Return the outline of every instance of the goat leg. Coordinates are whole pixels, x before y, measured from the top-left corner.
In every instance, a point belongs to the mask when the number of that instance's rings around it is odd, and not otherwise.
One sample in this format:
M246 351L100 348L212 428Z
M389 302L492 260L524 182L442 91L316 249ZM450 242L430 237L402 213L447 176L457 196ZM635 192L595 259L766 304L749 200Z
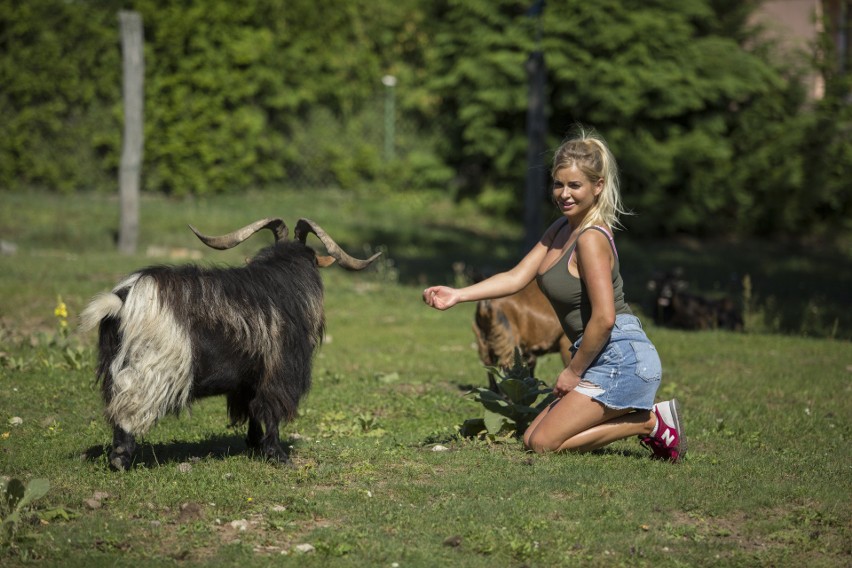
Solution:
M266 432L261 441L260 452L267 460L287 465L291 465L292 463L287 452L283 448L280 443L278 421L267 421L266 426Z
M118 426L114 426L114 432L112 449L109 456L109 463L112 468L119 471L125 471L130 468L132 460L136 447L135 437Z
M246 444L250 451L255 452L260 450L263 436L263 432L262 427L259 421L251 417L248 422L248 432L246 440Z

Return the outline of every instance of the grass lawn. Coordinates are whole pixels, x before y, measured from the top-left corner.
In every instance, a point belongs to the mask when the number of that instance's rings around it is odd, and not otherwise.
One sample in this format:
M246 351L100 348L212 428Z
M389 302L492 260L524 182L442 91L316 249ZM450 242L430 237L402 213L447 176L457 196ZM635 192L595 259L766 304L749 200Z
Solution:
M838 251L779 243L645 242L618 235L629 299L643 313L646 281L655 271L681 266L694 290L721 294L748 273L753 283L745 333L676 331L645 324L663 359L664 377L659 398L680 398L691 448L687 461L677 465L651 461L635 440L623 440L590 455L527 455L518 441L459 439L455 427L483 411L466 393L486 380L473 345L471 304L442 313L426 308L418 297L423 285L460 279L459 263L486 271L504 267L515 257L521 230L435 195L373 195L326 191L284 192L181 201L145 197L139 254L125 258L112 250L118 204L104 196L0 195L0 239L17 245L17 253L0 257L0 476L25 482L47 478L50 490L25 508L12 538L0 544L0 565L89 566L132 564L139 566L590 566L848 566L852 560L851 454L852 327L850 258ZM365 273L349 273L333 267L324 270L328 335L314 362L314 385L294 422L281 425L296 467L278 467L246 456L243 430L229 427L223 398L206 399L183 416L165 419L141 441L133 469L119 474L106 467L110 440L93 371L95 336L75 334L76 316L91 296L110 287L121 275L145 264L188 262L237 264L272 239L264 232L234 250L222 252L205 249L185 227L190 222L206 233L222 233L264 216L282 216L292 228L298 216L315 219L351 254L383 249L386 259ZM536 375L551 383L560 369L558 356L543 358ZM70 333L63 332L54 311L59 296L67 306Z

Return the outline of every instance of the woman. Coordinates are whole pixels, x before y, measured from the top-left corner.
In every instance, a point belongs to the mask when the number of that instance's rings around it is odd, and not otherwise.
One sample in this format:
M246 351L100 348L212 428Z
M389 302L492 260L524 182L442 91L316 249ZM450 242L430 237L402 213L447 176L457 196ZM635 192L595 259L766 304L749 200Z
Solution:
M594 134L581 133L565 142L556 150L551 174L553 178L552 199L562 216L547 229L538 243L514 268L467 287L459 289L442 286L428 287L423 293L424 302L437 309L445 310L461 302L471 302L510 295L520 290L535 277L556 312L568 337L574 342L572 359L557 378L553 392L559 398L535 418L523 435L526 448L540 453L550 451L589 451L634 435L659 458L677 462L686 455L686 443L676 399L654 405L654 397L661 379L661 364L655 349L625 301L617 254L612 233L622 212L616 161L604 141Z

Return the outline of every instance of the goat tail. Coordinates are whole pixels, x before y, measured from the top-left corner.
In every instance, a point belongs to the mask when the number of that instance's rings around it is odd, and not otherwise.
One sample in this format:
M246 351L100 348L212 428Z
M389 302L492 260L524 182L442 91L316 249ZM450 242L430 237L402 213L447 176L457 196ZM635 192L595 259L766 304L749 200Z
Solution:
M106 292L96 295L83 311L80 316L80 322L79 329L84 332L95 328L103 320L110 317L117 318L123 307L127 294L128 288L134 285L141 275L138 273L134 273L114 287L111 292Z
M95 328L104 319L110 317L117 317L124 304L121 298L112 292L106 292L96 296L83 311L80 316L80 330L84 332Z

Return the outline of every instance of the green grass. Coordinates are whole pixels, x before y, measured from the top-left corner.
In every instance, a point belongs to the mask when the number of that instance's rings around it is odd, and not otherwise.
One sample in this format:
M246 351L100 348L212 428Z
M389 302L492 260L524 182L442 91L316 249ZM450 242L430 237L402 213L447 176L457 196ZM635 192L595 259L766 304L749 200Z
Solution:
M677 396L683 405L690 444L690 458L677 466L650 460L633 439L589 455L530 455L516 442L492 443L454 438L454 427L481 411L464 393L486 381L472 344L472 305L442 313L426 308L418 298L422 283L453 282L453 261L479 267L502 267L514 257L520 230L434 195L370 195L330 191L246 196L194 201L145 198L140 254L125 258L111 250L116 204L99 196L0 195L0 238L17 243L18 254L0 259L0 475L21 479L48 478L52 490L32 506L12 545L0 548L0 564L66 566L135 565L462 566L843 566L850 560L850 390L852 383L847 257L825 249L818 254L769 243L651 243L619 239L630 295L642 307L644 279L657 269L681 264L697 289L721 292L730 272L751 274L758 299L753 306L751 333L683 332L646 325L664 360L664 380L659 397ZM141 443L135 468L121 475L106 468L109 435L93 376L94 336L57 333L56 296L68 303L70 325L89 298L135 267L156 262L184 262L186 251L203 253L202 263L238 263L270 239L259 235L234 251L205 251L184 225L215 234L270 214L282 215L292 227L299 215L315 219L351 253L383 247L392 261L360 274L326 268L328 337L315 362L314 385L296 420L280 430L293 447L294 468L277 467L246 457L242 431L229 428L223 398L205 399L182 417L163 420ZM544 358L536 374L551 382L560 368L557 356ZM311 544L315 552L298 553L298 544ZM439 442L449 451L432 451Z

